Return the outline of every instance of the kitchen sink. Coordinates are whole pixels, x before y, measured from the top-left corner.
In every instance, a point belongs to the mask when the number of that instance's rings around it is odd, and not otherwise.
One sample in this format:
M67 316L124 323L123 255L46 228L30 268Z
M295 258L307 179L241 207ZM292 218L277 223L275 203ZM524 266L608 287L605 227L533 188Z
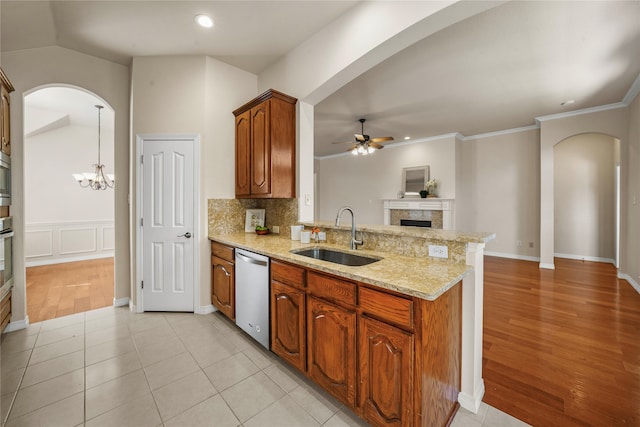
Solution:
M300 249L292 250L289 252L299 255L343 265L350 266L361 266L370 264L381 260L383 258L376 258L368 256L363 256L334 250L325 248L310 248L306 249Z

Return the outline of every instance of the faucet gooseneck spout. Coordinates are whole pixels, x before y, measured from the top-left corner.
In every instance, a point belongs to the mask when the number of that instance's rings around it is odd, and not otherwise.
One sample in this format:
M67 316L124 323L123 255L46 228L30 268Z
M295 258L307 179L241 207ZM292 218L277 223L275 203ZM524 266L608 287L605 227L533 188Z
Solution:
M336 227L340 225L340 220L341 214L345 211L351 212L351 232L350 249L355 250L357 249L357 245L362 245L364 240L356 240L356 222L355 215L352 209L348 205L340 208L337 214L335 223Z

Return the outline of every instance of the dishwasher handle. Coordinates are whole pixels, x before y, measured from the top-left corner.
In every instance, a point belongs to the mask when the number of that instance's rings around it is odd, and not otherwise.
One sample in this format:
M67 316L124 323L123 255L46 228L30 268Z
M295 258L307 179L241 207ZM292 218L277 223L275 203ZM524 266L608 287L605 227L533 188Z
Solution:
M239 253L236 253L236 257L241 260L245 262L261 266L268 266L268 262L260 260L249 257L246 256Z

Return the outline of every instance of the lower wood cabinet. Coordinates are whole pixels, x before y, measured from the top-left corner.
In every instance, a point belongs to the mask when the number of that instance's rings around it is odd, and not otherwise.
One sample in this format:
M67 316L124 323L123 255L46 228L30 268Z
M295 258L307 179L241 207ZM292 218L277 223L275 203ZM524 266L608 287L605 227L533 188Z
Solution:
M376 425L393 426L405 426L413 424L413 415L414 335L398 328L364 316L359 316L358 323L359 378L360 377L358 405L364 418Z
M432 302L408 296L272 259L271 268L271 350L290 363L372 425L377 426L445 426L450 423L458 407L457 397L460 387L461 311L461 287L459 283Z
M306 326L305 303L305 292L272 280L271 285L271 350L298 369L304 372L306 368Z
M355 408L356 384L356 313L312 296L307 300L308 336L308 376L344 403Z
M235 320L235 267L233 255L234 249L212 241L212 254L211 261L212 265L211 300L213 305L222 313L232 320Z
M11 300L12 292L9 292L0 302L0 334L5 328L9 323L11 316Z

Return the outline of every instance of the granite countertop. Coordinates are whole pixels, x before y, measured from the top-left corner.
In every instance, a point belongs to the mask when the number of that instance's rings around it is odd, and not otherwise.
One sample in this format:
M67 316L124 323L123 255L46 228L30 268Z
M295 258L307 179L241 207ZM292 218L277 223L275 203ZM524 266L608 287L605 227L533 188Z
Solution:
M428 228L412 227L393 225L377 225L357 224L357 231L370 232L385 235L405 237L417 237L427 239L458 242L469 243L486 243L496 238L495 233L485 232L469 232ZM311 227L315 225L323 229L351 230L351 219L348 215L340 222L344 225L336 226L334 222L329 221L301 222L305 226Z
M446 263L435 260L398 255L392 253L364 250L352 251L342 246L321 242L318 246L361 255L382 258L380 261L364 266L351 267L307 257L288 252L291 250L314 247L314 242L305 244L275 235L260 236L253 233L234 233L230 234L209 235L209 239L214 241L261 254L284 261L354 280L391 290L407 295L433 301L456 284L465 276L473 271L472 267L466 265Z

